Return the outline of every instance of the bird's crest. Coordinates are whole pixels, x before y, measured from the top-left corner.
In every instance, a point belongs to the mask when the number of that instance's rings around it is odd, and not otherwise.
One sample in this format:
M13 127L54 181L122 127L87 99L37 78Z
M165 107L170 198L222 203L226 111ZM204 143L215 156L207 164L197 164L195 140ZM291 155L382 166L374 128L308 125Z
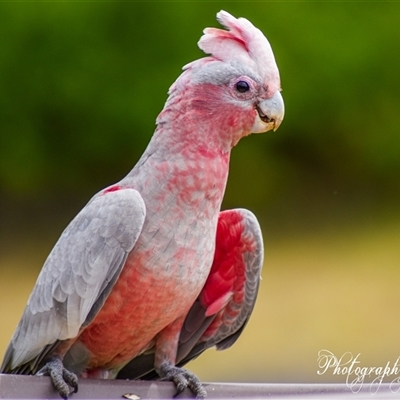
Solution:
M206 28L198 43L199 48L215 59L227 62L234 60L250 65L256 68L262 77L267 79L270 83L275 82L279 87L279 73L271 47L264 34L249 21L244 18L236 18L225 11L220 11L217 15L217 19L227 30L215 28Z

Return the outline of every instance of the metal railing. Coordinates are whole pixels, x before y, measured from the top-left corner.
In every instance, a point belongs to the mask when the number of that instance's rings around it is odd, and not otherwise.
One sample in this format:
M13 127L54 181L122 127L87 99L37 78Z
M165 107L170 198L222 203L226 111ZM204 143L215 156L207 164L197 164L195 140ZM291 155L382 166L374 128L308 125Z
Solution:
M388 384L376 385L366 384L353 386L351 390L346 384L280 384L224 383L203 383L210 399L291 399L295 398L332 399L353 399L357 400L364 399L373 400L377 399L400 398L400 393L394 392L400 387L393 387ZM176 392L175 386L171 382L149 381L96 380L91 379L81 379L78 393L70 395L70 400L87 399L116 399L120 400L124 398L133 400L158 399L172 399ZM0 374L0 399L61 399L54 389L48 377L43 377L20 375L12 375ZM178 399L191 399L195 397L188 389L178 396Z

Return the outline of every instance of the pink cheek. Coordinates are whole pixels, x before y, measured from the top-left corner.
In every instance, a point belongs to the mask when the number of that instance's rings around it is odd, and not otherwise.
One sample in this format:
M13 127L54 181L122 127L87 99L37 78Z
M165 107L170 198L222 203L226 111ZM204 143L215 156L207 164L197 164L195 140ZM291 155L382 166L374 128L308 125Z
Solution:
M255 110L251 110L244 115L241 122L243 124L241 124L244 131L250 131L253 125L254 125L255 119L257 115L257 111Z
M227 121L227 125L232 128L233 127L237 126L238 122L238 120L237 116L233 115L232 115L228 117Z
M233 109L230 113L226 113L220 116L223 118L223 124L227 128L231 129L235 131L246 131L250 130L254 123L257 113L255 109L245 111L242 109Z
M254 108L250 114L249 112L248 124L250 128L253 126L258 115L258 113Z

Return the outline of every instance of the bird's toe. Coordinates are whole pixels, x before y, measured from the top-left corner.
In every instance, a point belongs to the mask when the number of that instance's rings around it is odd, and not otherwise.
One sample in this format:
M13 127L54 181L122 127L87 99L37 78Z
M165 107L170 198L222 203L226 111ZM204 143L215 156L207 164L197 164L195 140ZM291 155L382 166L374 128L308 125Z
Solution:
M54 357L48 361L43 368L38 371L36 375L42 376L45 375L50 376L50 377L55 388L63 399L68 399L71 393L76 393L78 390L78 380L77 375L73 373L64 368L62 361L60 357Z
M163 380L168 380L174 382L177 389L177 393L173 396L176 397L180 395L187 387L195 394L197 399L204 399L207 395L207 394L201 382L196 375L189 371L183 368L177 367L173 365L168 363L164 363L161 367L159 371L161 376Z

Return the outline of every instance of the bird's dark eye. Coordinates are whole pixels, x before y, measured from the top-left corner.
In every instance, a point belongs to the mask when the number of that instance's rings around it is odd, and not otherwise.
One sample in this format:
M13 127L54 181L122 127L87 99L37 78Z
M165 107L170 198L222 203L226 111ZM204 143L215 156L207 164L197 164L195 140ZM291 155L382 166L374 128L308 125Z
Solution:
M250 86L249 85L246 81L238 81L235 86L237 91L241 93L244 93L250 90Z

